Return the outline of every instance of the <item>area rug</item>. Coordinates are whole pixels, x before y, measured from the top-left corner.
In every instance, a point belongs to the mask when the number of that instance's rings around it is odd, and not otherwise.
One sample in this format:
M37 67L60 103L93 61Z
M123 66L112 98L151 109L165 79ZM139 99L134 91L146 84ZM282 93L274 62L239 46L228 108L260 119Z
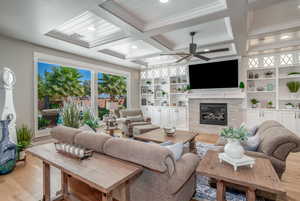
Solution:
M208 180L208 178L203 176L197 176L197 184L196 191L195 195L193 199L201 201L215 201L216 199L216 189L210 186ZM210 150L217 150L221 147L216 146L212 144L208 144L200 142L196 143L197 154L198 154L200 158L203 158L207 151ZM226 192L226 200L229 201L246 201L246 198L245 193L237 191L236 191L232 189L227 191ZM269 200L259 197L258 196L257 201L267 201Z

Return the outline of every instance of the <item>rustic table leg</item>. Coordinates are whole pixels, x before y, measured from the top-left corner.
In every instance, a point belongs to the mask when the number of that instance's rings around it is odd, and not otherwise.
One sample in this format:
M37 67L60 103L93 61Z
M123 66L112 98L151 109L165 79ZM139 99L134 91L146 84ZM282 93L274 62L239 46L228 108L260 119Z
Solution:
M126 181L125 186L125 187L124 191L125 189L124 194L125 200L123 201L130 201L130 186L129 181Z
M219 181L221 180L217 181L217 201L224 201L225 196L226 188L223 182L224 181Z
M43 162L43 201L49 201L51 200L50 195L50 191L51 193L50 188L50 165L47 163Z
M247 201L255 201L256 199L255 190L253 189L248 189L246 193L247 195Z
M102 193L102 201L113 201L112 195L111 191L110 193Z
M190 142L190 152L193 153L197 154L196 146L196 142L194 137Z
M62 180L61 187L62 185L62 194L64 198L64 199L68 199L67 198L69 194L68 185L68 175L64 172L62 170L61 174Z

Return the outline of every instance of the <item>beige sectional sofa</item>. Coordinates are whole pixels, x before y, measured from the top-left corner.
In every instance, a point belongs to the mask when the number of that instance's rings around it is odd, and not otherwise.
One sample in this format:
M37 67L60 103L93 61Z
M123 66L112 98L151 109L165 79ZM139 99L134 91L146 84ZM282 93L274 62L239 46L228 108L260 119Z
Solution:
M171 151L164 147L155 144L151 144L128 139L114 138L107 135L90 133L88 132L62 126L60 126L52 129L51 133L54 138L61 142L82 146L93 150L101 154L105 154L112 157L135 163L144 167L142 174L130 182L130 193L131 201L190 201L196 189L196 177L195 170L199 162L199 159L197 155L190 153L184 154L179 160L175 161L174 157ZM112 193L116 199L121 198L117 191Z

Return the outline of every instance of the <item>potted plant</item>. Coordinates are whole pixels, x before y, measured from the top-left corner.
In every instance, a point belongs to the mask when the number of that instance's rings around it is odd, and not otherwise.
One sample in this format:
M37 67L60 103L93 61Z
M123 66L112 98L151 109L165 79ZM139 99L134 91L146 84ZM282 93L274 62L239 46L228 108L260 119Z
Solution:
M146 83L147 85L151 85L151 81L146 81Z
M292 81L290 82L289 83L288 81L287 86L291 94L291 98L296 98L296 94L299 90L300 86L300 82L298 81Z
M273 102L271 101L270 100L267 104L267 108L273 108Z
M287 103L286 105L285 103L286 109L293 109L295 107L294 104L290 103Z
M225 154L229 157L235 159L241 159L244 155L244 149L241 144L242 141L246 141L248 132L246 128L244 127L243 126L239 128L224 128L221 132L221 136L226 139L228 143L225 145L224 150Z
M32 139L34 135L33 136L33 131L28 127L26 125L22 125L21 127L16 129L17 141L17 159L20 160L25 160L25 152L24 150L31 145Z
M240 82L239 87L240 88L242 92L244 92L245 86L244 82Z
M288 76L299 76L300 74L300 72L292 72L288 73Z
M260 102L256 99L254 98L250 100L252 105L252 108L257 108L257 104Z

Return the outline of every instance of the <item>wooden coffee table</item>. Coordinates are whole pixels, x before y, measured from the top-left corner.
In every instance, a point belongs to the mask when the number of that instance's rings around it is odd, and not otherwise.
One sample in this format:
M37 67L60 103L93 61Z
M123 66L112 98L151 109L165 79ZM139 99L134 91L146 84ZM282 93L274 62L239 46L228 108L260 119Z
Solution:
M206 176L217 180L217 201L223 201L225 194L226 190L226 186L231 186L229 187L238 186L240 190L242 188L246 191L247 201L256 201L256 196L255 191L260 190L278 195L285 197L286 193L282 187L282 185L271 163L268 159L256 158L256 162L253 168L245 167L241 167L235 172L232 166L225 163L220 163L218 157L218 152L214 151L208 151L204 157L199 164L196 171L198 175Z
M198 134L198 133L189 132L189 131L176 130L176 132L174 136L170 137L166 135L163 129L156 129L140 135L136 136L134 136L134 138L141 141L145 141L147 142L151 141L157 143L162 143L170 141L174 143L182 143L184 144L188 142L190 143L190 152L195 153L196 153L195 140L195 139Z
M94 153L92 157L82 161L70 158L56 152L54 144L46 144L44 145L35 146L26 150L26 152L42 160L43 162L43 196L42 201L54 201L67 200L69 201L78 200L75 196L68 191L68 178L72 177L87 184L98 191L102 192L102 198L99 197L99 200L106 201L112 201L112 191L118 188L120 185L125 184L122 201L130 201L129 180L141 173L143 168L137 165L100 154ZM61 170L62 178L61 184L62 188L59 195L55 198L51 200L50 189L50 166L53 166Z

